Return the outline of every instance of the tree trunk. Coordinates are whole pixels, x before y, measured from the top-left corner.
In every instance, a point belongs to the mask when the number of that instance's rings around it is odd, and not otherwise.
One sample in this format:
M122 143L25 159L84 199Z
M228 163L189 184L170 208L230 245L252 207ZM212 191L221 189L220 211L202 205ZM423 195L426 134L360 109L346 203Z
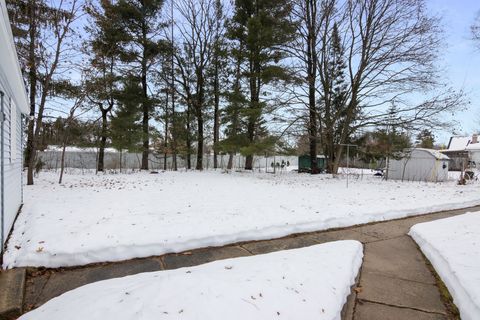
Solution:
M245 170L253 170L253 155L247 155L245 159Z
M30 88L29 92L30 112L30 118L28 119L27 140L27 144L25 156L25 163L28 167L27 172L27 185L34 185L33 176L35 160L34 147L34 122L36 106L37 71L35 51L36 41L36 28L35 1L30 1L29 6L31 8L29 19L30 28L29 33L29 55L28 59L29 67L29 80Z
M149 109L148 104L144 101L143 108L142 130L143 132L143 144L142 159L141 170L148 170L148 166L149 146ZM146 95L146 90L144 90L144 94ZM145 84L146 86L146 81Z
M230 151L229 156L227 167L228 170L231 170L233 166L233 158L234 154L235 153L231 152Z
M172 112L171 116L172 130L172 134L171 132L172 138L172 143L171 141L172 149L172 158L173 170L177 172L178 167L177 166L177 157L176 136L176 131L175 110L175 99L174 90L175 90L172 86L172 95L171 93L172 99Z
M334 160L332 164L332 174L338 174L338 172L339 166L343 151L343 147L340 145L338 145L335 152L334 153Z
M257 120L259 116L258 114L262 114L256 109L260 108L259 104L260 100L260 80L257 75L261 73L259 63L251 60L250 63L250 73L251 73L249 81L250 89L250 105L249 107L252 111L252 115L250 115L248 119L247 132L247 137L250 144L253 144L255 141L255 133L257 124ZM250 155L246 155L245 166L245 170L253 170L253 154L248 154Z
M142 32L143 40L142 38L143 48L143 54L141 64L141 80L144 100L142 104L143 110L142 128L143 134L143 146L142 157L141 170L148 170L149 144L149 114L150 108L148 100L147 83L147 62L146 58L147 44L147 28L145 24L142 24Z
M219 78L218 71L219 73L218 62L218 57L216 57L215 65L214 86L214 115L213 134L214 154L213 163L214 169L218 169L218 151L217 151L219 139L219 121L220 123L219 114Z
M191 158L192 148L191 144L190 127L190 106L191 105L187 104L186 123L186 152L187 150L186 159L187 169L190 170L191 168Z
M308 30L307 39L307 76L309 91L309 151L311 164L311 174L318 174L319 172L317 160L317 121L316 98L316 87L315 85L317 73L316 35L316 7L314 2L315 0L307 0L306 6L307 16L307 26Z
M255 124L254 119L250 118L249 121L247 129L247 136L250 143L254 143L254 136ZM245 165L245 170L253 170L253 155L251 154L247 155L246 154Z
M59 184L63 183L62 182L64 170L64 166L65 156L66 146L67 144L66 139L63 143L62 153L61 160L61 170L59 180Z
M167 168L167 164L168 156L167 150L168 146L168 134L169 116L168 109L169 95L168 90L167 88L166 95L165 114L165 128L164 135L164 163L163 168L166 172Z
M107 124L108 126L107 119L107 112L109 111L102 109L102 123L101 136L99 148L98 160L97 171L99 172L103 172L104 170L104 156L107 138Z
M204 135L203 120L203 116L201 110L197 110L197 124L198 128L197 141L197 157L196 170L203 170L203 151Z

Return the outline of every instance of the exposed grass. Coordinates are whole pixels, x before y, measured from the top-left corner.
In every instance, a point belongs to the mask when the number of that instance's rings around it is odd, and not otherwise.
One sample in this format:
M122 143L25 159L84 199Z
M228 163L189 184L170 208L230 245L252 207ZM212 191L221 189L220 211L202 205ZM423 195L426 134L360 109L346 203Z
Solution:
M447 309L447 319L454 320L461 320L460 313L457 307L453 301L453 298L450 293L447 287L438 274L431 263L416 244L419 251L422 255L428 268L434 277L436 282L436 285L439 290L441 297L442 301Z

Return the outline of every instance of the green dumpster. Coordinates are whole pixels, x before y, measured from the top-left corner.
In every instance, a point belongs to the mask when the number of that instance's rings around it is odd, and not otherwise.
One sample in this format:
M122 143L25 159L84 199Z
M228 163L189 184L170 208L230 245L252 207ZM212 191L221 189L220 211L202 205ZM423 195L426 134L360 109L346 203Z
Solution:
M311 172L311 159L309 155L302 155L298 157L298 172ZM317 155L317 165L318 167L321 172L325 171L326 167L326 161L325 156L321 155Z

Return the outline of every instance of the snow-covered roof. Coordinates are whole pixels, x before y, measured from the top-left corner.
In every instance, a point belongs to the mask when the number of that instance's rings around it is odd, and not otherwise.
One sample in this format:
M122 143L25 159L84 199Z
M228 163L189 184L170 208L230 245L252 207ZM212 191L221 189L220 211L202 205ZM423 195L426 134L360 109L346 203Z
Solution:
M469 145L471 141L471 137L469 136L453 136L452 138L451 136L447 149L449 151L463 151Z
M464 149L467 150L471 151L476 150L474 151L480 150L480 143L471 143Z
M449 160L450 158L438 150L423 148L416 148L409 150L412 152L417 151L421 151L426 152L433 156L435 159L440 160Z
M5 92L6 95L11 98L16 106L24 113L28 113L29 109L25 86L23 81L20 67L14 43L8 15L5 0L0 0L0 79L0 89Z

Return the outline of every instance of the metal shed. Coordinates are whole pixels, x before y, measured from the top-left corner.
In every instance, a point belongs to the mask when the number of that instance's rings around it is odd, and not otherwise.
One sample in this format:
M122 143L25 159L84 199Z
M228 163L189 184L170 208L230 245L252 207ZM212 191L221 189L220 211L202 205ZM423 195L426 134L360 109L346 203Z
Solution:
M10 26L5 0L0 0L0 111L0 120L1 124L0 135L0 144L1 148L0 153L0 168L1 172L0 179L0 213L1 217L0 236L1 250L3 254L3 248L8 235L12 227L22 202L22 161L23 157L22 144L22 116L28 112L28 102L25 88L20 69Z
M439 182L448 180L449 157L436 150L420 148L404 150L399 159L391 159L388 166L388 176L390 179L411 181L418 181Z

